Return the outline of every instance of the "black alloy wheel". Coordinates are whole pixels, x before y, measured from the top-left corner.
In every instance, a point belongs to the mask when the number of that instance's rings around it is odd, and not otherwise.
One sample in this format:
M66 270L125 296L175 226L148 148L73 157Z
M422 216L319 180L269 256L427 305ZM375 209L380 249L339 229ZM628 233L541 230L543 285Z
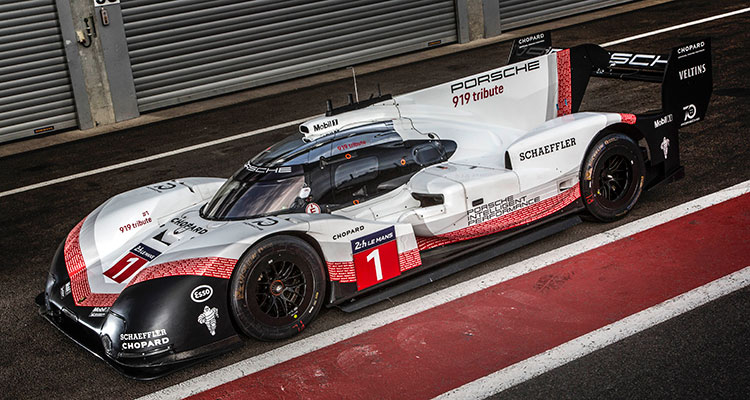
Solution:
M250 249L239 262L233 274L230 289L230 304L235 322L243 333L260 340L278 340L288 338L302 331L318 313L322 306L326 283L322 262L314 248L302 239L293 236L281 235L263 240Z
M600 195L600 201L611 206L615 206L624 199L632 183L631 182L633 172L633 168L629 160L620 154L616 154L604 161L604 167L599 174L598 191Z
M256 285L245 292L245 301L250 302L254 300L262 313L274 319L287 317L296 312L303 303L306 290L306 278L298 266L294 262L280 258L276 261L272 260L267 264L262 266Z
M591 148L584 161L581 172L581 194L587 210L592 216L601 221L613 221L623 217L636 203L643 189L645 168L640 148L630 137L617 133L611 133L600 140Z

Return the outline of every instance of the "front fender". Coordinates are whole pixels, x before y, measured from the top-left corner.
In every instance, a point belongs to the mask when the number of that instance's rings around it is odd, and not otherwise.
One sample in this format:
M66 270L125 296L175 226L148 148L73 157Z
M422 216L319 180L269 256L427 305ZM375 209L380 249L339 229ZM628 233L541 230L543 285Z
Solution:
M103 340L112 343L104 348L108 356L118 363L130 366L152 366L171 363L225 351L241 341L233 326L226 296L229 280L213 277L184 275L165 277L142 282L126 288L120 295L109 311L101 329Z

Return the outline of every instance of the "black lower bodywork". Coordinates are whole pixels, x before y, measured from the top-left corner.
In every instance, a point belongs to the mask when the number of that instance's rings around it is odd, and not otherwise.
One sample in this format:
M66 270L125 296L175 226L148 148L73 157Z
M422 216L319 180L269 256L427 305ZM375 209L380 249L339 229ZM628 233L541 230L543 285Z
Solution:
M126 376L141 380L153 379L200 361L231 350L243 342L235 330L226 302L227 279L198 276L173 276L146 281L125 289L111 307L76 306L72 293L65 288L70 282L66 268L62 243L54 257L45 291L37 296L36 301L44 318L79 345ZM205 325L197 321L204 307L216 308L218 315L213 336ZM213 289L212 298L199 302L191 300L191 290L202 285L210 285Z

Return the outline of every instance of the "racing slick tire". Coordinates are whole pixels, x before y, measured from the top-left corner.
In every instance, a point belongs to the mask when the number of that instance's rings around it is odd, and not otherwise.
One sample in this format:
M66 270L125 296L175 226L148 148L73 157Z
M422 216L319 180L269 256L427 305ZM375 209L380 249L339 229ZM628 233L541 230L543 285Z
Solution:
M644 180L645 168L640 148L630 137L619 133L610 133L599 140L589 151L582 166L581 175L581 195L587 210L595 219L606 222L617 220L625 215L636 203L642 193Z
M326 286L326 278L320 257L312 246L300 238L287 235L269 237L254 246L239 260L231 279L229 300L234 319L240 330L246 335L264 341L279 340L291 337L302 331L315 317L322 307Z

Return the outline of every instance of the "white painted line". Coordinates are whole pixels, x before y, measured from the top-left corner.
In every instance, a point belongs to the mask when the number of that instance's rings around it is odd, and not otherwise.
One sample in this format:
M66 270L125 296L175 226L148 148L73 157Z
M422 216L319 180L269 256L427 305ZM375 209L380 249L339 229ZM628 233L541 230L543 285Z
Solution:
M263 133L299 124L318 116L311 116L305 118L260 129L224 138L171 151L137 159L109 166L83 172L34 184L18 188L0 192L0 198L7 196L80 178L139 164L150 161L227 142ZM677 29L727 17L750 11L750 7L740 10L698 20L675 26L662 29L601 44L602 47L610 46Z
M524 360L438 396L434 399L475 399L486 398L521 383L534 378L542 374L670 319L687 312L740 289L750 286L750 266L682 294L611 324L596 330L537 355Z
M750 180L627 224L478 277L420 298L292 343L166 388L141 398L152 400L183 398L212 388L347 339L484 289L607 244L708 207L750 192Z
M297 125L316 117L312 116L251 131L182 148L141 158L120 163L100 168L58 178L18 188L0 192L0 198L11 195L80 178L114 170L131 166L163 158L183 153L208 147L252 136L272 131Z
M599 46L607 47L631 41L655 35L670 31L675 30L716 20L740 14L750 11L750 7L714 16L677 25L633 36L632 36L602 44Z

